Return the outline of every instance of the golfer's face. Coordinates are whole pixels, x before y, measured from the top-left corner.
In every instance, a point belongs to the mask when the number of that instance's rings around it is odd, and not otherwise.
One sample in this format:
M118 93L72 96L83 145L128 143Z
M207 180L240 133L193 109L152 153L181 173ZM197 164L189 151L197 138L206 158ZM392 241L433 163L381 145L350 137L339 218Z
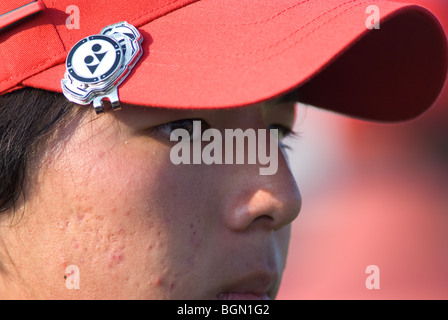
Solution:
M28 185L29 194L23 220L17 227L17 239L10 237L10 244L20 238L20 245L11 245L11 254L34 295L64 298L103 298L192 299L275 298L285 264L291 222L300 211L301 201L298 190L279 146L272 147L269 134L262 139L259 130L277 129L281 138L291 128L294 114L293 103L279 105L261 104L239 109L196 111L169 110L124 106L121 111L107 113L92 121L90 115L60 131L52 141L48 150L40 150L38 165L32 167L35 177ZM257 147L264 143L265 155L277 153L279 158L271 157L272 163L260 163L258 151L255 164L249 162L247 153L237 165L236 158L241 150L234 146L233 163L225 161L226 129L255 130ZM222 133L220 144L215 144L212 152L196 154L198 163L194 164L194 143L201 142L199 151L203 151L213 139L202 141L201 134L212 127L215 134ZM179 141L170 141L171 134L174 129L186 129L192 140L179 149ZM173 156L181 157L187 145L191 146L189 163L173 164ZM199 136L193 137L193 121L202 121ZM276 169L264 174L259 169L270 165ZM216 157L213 163L203 163L207 155ZM78 281L78 289L74 288L73 281ZM220 151L222 163L217 160ZM172 153L177 145L177 154Z

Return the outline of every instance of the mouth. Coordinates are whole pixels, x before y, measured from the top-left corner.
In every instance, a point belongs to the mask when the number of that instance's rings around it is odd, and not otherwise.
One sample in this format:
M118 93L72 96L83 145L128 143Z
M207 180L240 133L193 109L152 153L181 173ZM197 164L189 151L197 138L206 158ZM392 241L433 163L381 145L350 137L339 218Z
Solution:
M216 296L216 300L271 300L275 295L277 288L277 280L278 278L277 273L269 273L264 272L260 273L255 273L232 281L230 285L224 287L224 290L220 291Z
M227 293L221 293L217 295L217 299L220 300L271 300L267 293L262 294L246 293L232 292L234 293L231 292Z

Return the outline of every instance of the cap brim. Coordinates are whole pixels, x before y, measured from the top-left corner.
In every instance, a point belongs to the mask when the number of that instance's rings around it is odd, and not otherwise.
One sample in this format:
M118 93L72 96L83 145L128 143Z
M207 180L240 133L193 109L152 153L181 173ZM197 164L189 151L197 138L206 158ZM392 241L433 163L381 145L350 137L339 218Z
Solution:
M298 90L301 102L361 118L384 121L393 121L409 119L421 114L435 101L444 83L447 69L447 52L446 37L437 19L427 10L419 6L383 1L308 1L304 0L295 2L278 0L261 1L221 0L197 1L138 28L144 38L144 55L119 90L120 102L137 105L176 108L216 108L244 106L275 97L294 89ZM65 66L59 65L23 81L24 85L61 92L60 81L63 77ZM365 10L371 5L378 5L380 16L380 29L367 29L366 22L371 14Z

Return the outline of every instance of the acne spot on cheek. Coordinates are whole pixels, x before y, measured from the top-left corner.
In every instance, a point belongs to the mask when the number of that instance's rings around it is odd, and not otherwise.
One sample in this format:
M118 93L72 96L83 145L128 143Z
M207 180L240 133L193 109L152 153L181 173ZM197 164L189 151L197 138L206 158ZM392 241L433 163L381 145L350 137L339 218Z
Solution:
M78 223L82 223L84 220L85 219L85 215L81 213L80 212L77 216Z
M201 236L199 234L198 236L197 226L196 228L197 223L193 222L191 222L189 226L190 228L191 233L190 240L192 246L197 249L198 248L201 246L202 240Z
M165 281L164 281L163 277L159 276L161 277L156 277L153 282L153 284L157 287L161 287L163 286Z
M65 257L61 257L59 261L60 266L64 268L65 270L65 268L68 264L67 265L67 261Z
M111 253L110 258L110 262L111 262L110 266L121 263L124 259L124 253L121 251L118 251Z
M191 257L187 258L187 261L186 259L189 268L193 268L195 264L196 258L195 260L195 256L189 256Z
M201 246L202 240L200 236L198 236L196 231L193 231L191 235L191 243L194 248L199 248Z

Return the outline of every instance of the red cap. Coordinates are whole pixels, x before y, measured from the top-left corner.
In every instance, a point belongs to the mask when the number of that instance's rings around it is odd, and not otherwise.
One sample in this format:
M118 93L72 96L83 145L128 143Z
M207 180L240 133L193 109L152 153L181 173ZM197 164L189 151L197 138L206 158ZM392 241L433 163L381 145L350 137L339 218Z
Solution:
M66 68L64 63L70 49L81 39L99 33L104 27L124 20L135 26L143 37L143 55L128 77L118 88L120 102L138 105L177 108L215 108L243 106L278 96L292 89L297 89L301 102L362 118L386 121L410 119L422 113L436 100L444 83L447 70L447 46L446 37L437 19L427 10L419 6L387 1L343 0L162 0L54 1L2 0L0 4L0 21L6 21L6 16L17 15L20 7L36 6L26 14L41 12L0 32L0 94L26 86L61 92L61 82ZM370 29L378 13L380 18L379 29ZM70 18L79 19L74 25L70 26Z

